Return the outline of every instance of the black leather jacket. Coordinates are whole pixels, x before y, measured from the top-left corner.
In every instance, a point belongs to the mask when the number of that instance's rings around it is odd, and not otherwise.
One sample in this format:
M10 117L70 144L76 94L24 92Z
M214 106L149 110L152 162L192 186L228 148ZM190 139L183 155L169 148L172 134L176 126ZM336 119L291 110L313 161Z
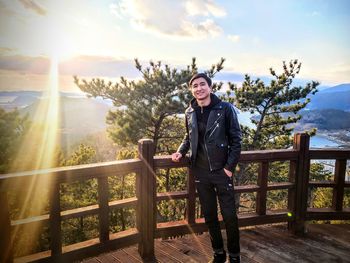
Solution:
M218 170L224 168L233 171L237 164L240 156L241 148L241 132L234 107L229 103L221 101L211 108L208 120L205 135L205 144L209 165L211 171ZM198 143L198 128L196 114L192 106L195 100L192 100L190 106L185 110L186 128L186 133L182 143L178 150L184 157L190 149L191 164L195 165ZM213 93L211 96L214 96L219 100Z

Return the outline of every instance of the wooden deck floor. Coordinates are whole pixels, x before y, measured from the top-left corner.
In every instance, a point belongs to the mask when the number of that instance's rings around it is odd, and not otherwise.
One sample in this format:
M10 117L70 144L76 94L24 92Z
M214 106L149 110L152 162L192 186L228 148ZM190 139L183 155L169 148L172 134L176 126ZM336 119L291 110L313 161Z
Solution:
M350 224L344 225L308 225L308 231L305 237L297 237L288 233L285 223L282 225L259 226L241 230L241 248L242 262L248 263L277 262L275 263L291 262L295 263L304 262L323 262L327 263L338 262L350 262ZM155 245L155 249L156 259L150 262L187 262L208 262L211 256L211 249L209 237L207 233L200 235L190 235L180 238L165 240L156 240ZM97 263L120 262L133 263L146 262L141 259L137 251L137 246L132 246L127 248L100 255L97 257L86 259L81 262L88 263Z

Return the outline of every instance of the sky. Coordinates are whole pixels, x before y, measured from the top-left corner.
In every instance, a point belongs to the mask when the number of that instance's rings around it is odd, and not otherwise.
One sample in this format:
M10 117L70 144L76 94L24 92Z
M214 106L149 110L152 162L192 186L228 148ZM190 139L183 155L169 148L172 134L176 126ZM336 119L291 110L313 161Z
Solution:
M244 73L254 76L268 76L270 67L281 73L282 62L297 59L303 64L298 78L308 81L315 80L324 85L332 86L350 81L350 0L233 0L229 1L201 0L61 0L0 0L0 90L45 90L49 82L50 64L54 56L59 62L59 87L61 91L79 92L73 81L73 74L85 79L96 77L118 82L121 76L133 79L142 77L133 64L137 57L145 68L150 61L160 61L176 68L183 68L191 63L192 58L196 57L200 70L207 70L222 57L226 59L223 72L217 75L216 80L230 80L239 84Z

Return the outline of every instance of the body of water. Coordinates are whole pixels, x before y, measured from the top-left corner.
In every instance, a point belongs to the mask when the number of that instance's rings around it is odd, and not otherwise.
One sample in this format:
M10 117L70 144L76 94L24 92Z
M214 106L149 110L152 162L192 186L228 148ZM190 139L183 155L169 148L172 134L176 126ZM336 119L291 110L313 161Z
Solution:
M334 141L330 138L323 136L316 135L310 138L310 147L313 148L337 148L339 145L339 143L335 141ZM250 119L252 115L250 113L246 112L239 112L239 110L237 115L240 123L241 124L247 126L251 128L254 128L255 126L256 125L252 124Z
M316 136L311 137L310 140L310 147L313 148L331 148L329 147L335 148L339 146L339 143L336 142L326 137L322 136L314 135Z

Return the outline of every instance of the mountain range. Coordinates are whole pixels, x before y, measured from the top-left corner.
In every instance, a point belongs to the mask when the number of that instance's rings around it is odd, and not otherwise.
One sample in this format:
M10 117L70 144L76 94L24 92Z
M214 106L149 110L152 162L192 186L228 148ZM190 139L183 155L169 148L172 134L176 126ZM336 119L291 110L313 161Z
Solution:
M343 84L328 88L321 90L314 95L310 95L311 102L307 105L307 109L313 110L328 109L336 109L346 111L350 111L350 83L346 84Z

